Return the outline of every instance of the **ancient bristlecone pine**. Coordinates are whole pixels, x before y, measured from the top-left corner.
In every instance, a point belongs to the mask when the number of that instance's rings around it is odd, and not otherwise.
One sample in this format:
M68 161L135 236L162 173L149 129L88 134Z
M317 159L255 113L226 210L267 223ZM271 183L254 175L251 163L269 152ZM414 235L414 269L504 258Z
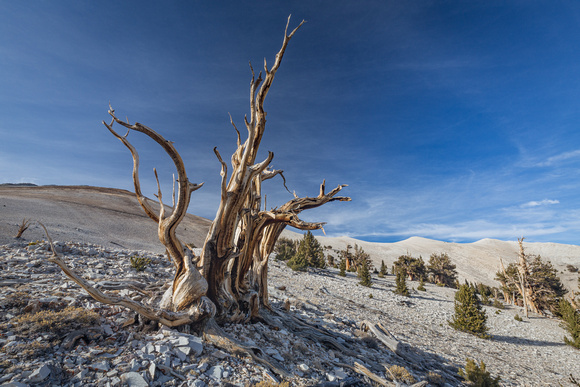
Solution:
M251 67L252 77L250 85L250 115L244 119L248 138L242 143L240 132L231 121L237 135L237 148L231 158L231 173L216 147L214 152L221 165L221 201L199 257L193 257L176 236L176 230L186 213L192 193L204 184L194 184L189 181L182 158L172 143L150 128L139 123L130 124L117 118L112 107L108 112L113 119L109 123L103 122L110 132L128 148L133 158L133 182L138 201L147 215L158 224L158 235L175 267L174 281L157 308L125 297L104 294L75 273L55 253L52 260L60 266L66 274L99 301L128 307L147 318L168 326L194 325L215 326L215 322L243 322L258 317L261 307L269 308L267 284L268 259L281 232L287 225L303 230L321 229L325 223L304 222L298 216L300 212L334 201L349 201L350 198L336 196L346 185L340 185L327 193L325 183L321 183L319 195L315 197L299 197L295 195L293 199L279 207L270 210L262 209L262 182L283 173L269 167L274 155L271 151L265 160L256 163L257 152L265 129L266 117L263 104L290 40L303 22L288 34L289 17L282 45L270 69L264 60L264 79L261 71L257 77ZM172 208L164 207L160 187L157 196L161 205L158 213L141 192L139 176L139 155L127 137L132 132L143 133L160 145L173 161L177 174L177 187ZM112 127L116 124L128 129L125 135L118 134Z

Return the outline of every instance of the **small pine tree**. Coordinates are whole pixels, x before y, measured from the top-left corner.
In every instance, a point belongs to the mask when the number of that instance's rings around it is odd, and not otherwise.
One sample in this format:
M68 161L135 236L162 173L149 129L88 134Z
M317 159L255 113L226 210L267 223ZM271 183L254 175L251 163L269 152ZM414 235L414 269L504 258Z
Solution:
M300 242L296 254L288 261L287 265L294 270L305 270L307 267L324 268L326 264L322 247L318 241L310 231L308 231Z
M422 277L421 276L420 282L417 288L417 290L422 291L426 291L424 278Z
M287 263L288 267L295 271L303 271L307 270L308 266L308 261L305 255L304 254L296 253Z
M340 270L338 275L344 277L346 277L346 261L344 258L340 260L339 266L339 270Z
M359 282L362 286L371 287L372 283L371 276L366 260L361 262L361 265L358 271L358 277L360 278L360 282Z
M464 370L460 369L459 372L459 376L463 377L466 382L469 382L470 385L477 387L499 387L500 377L492 378L490 373L486 369L485 363L481 360L479 367L474 360L467 358L466 365Z
M491 305L491 302L489 297L491 296L491 291L490 287L483 284L484 283L479 283L477 286L477 292L480 294L482 303L485 305Z
M409 297L409 291L406 284L406 273L402 270L397 270L396 273L396 288L395 293L401 295Z
M385 277L387 274L387 268L384 262L384 260L382 260L381 262L381 266L378 277L379 276L381 278Z
M296 253L296 242L288 238L282 237L278 239L274 251L276 254L275 259L285 261L287 261L293 257Z
M448 322L452 327L458 330L470 333L482 338L488 338L487 333L488 329L486 325L487 316L482 308L481 303L474 291L469 285L461 285L455 296L455 314L452 321Z
M327 259L328 265L331 267L335 267L335 261L334 256L333 256L329 254L328 253Z
M562 319L561 327L570 333L571 339L567 337L564 337L564 342L568 345L570 345L576 348L580 349L580 311L574 309L570 302L562 298L559 303L558 311Z

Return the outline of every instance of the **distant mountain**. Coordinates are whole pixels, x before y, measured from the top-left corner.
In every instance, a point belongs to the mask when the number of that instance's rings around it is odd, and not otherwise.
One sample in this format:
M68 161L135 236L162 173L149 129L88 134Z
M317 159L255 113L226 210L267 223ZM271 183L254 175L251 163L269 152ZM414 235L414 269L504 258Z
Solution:
M381 243L367 242L345 237L317 237L323 246L331 246L335 250L342 250L348 245L354 246L356 244L364 249L371 257L375 266L379 268L383 259L389 270L393 263L400 255L409 254L414 257L422 257L427 265L431 254L447 253L456 266L460 281L480 282L492 286L498 286L498 282L494 278L500 266L500 257L503 261L505 266L517 260L519 249L517 241L503 241L486 238L473 243L450 243L419 237L412 237L405 240L393 243ZM580 246L551 243L532 243L524 242L526 254L540 255L544 260L549 261L558 270L560 278L569 290L578 290L578 273L572 273L565 267L570 264L580 269ZM302 234L286 231L284 235L293 239L301 238ZM338 256L327 249L325 252Z
M34 187L38 185L31 183L0 183L0 186L4 186L21 187Z

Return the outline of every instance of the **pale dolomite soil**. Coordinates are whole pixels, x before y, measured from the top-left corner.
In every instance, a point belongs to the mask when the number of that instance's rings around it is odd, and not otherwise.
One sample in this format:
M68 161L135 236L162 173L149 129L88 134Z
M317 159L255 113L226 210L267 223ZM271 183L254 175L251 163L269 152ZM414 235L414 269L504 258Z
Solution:
M462 385L456 373L467 357L484 361L492 375L500 375L505 386L571 386L568 377L571 373L580 378L580 351L562 343L564 332L555 320L534 317L519 323L512 317L521 310L510 307L496 314L496 308L486 307L492 340L484 340L453 330L446 322L452 317L454 290L427 285L427 292L411 291L411 298L393 294L394 277L375 278L372 288L361 287L351 272L346 278L338 277L335 269L304 273L294 273L282 263L271 260L269 286L273 305L280 308L287 299L290 305L288 313L331 330L337 339L357 345L358 355L349 356L309 341L285 330L273 330L261 323L228 326L226 330L243 342L257 346L281 362L293 374L292 385L372 385L368 379L340 365L359 362L383 378L392 380L382 364L404 366L418 382L426 379L428 371L441 374L449 386ZM190 335L167 329L143 329L131 322L133 314L121 308L98 304L64 276L56 266L46 261L50 254L45 243L29 246L23 241L0 246L0 385L14 386L35 385L94 386L151 385L200 386L251 385L263 380L274 380L269 372L245 356L225 353L199 339L193 331ZM110 249L91 244L58 242L58 246L69 263L85 277L109 289L117 287L114 281L131 281L133 288L107 290L147 301L150 295L161 291L174 272L170 264L162 255L140 251ZM81 306L99 313L101 322L62 339L48 332L25 336L18 333L13 321L24 307L57 310L67 305ZM362 320L381 323L411 352L422 360L413 364L401 358L359 330ZM153 263L145 272L138 273L129 266L129 256L138 254L152 259ZM25 350L42 344L59 342L29 356ZM410 282L408 287L416 287L417 283Z

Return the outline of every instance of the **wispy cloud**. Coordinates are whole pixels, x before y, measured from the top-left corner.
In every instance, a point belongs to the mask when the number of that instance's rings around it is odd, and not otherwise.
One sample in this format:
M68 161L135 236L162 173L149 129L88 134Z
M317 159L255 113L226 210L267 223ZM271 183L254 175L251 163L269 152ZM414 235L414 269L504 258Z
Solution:
M541 201L532 201L522 204L521 207L524 208L534 207L551 205L558 204L561 202L558 200L545 199Z
M554 165L567 160L576 158L580 158L580 149L577 150L564 152L554 156L548 158L544 161L537 164L537 166L545 167Z

